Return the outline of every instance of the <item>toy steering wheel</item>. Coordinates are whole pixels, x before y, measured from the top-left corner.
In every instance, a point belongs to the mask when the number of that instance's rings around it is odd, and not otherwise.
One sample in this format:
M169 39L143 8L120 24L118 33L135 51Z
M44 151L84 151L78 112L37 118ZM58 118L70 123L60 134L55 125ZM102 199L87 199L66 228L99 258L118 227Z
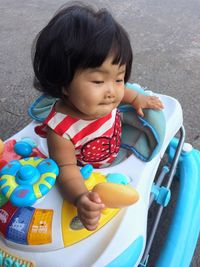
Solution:
M0 190L5 197L10 200L11 203L16 206L21 206L21 207L33 205L36 201L48 193L51 189L55 183L59 170L57 165L54 161L50 159L46 159L35 157L32 157L19 160L14 160L8 163L0 172Z

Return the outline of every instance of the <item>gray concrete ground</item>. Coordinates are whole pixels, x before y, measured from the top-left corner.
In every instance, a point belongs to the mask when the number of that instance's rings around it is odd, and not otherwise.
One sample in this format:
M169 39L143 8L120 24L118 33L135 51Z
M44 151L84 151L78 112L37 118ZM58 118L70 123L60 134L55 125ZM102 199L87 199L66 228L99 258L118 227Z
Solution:
M187 139L194 147L200 149L200 110L199 106L200 100L199 90L200 84L200 0L194 0L163 1L157 0L127 0L122 2L121 0L96 0L90 2L100 6L109 8L129 32L133 47L134 55L133 67L131 80L149 88L154 91L173 96L179 100L182 106L184 115L184 124L186 129ZM58 7L67 1L61 0L0 0L0 104L0 138L6 139L25 126L30 120L27 115L27 107L38 94L33 88L32 83L33 74L31 64L31 44L36 34L46 23ZM159 252L160 248L160 240L154 245L152 255L150 261L150 266L154 266L155 259ZM194 267L200 266L200 246L198 246L191 266ZM163 226L167 224L168 213L167 212L162 222ZM161 229L159 235L163 236ZM158 241L163 238L157 237Z

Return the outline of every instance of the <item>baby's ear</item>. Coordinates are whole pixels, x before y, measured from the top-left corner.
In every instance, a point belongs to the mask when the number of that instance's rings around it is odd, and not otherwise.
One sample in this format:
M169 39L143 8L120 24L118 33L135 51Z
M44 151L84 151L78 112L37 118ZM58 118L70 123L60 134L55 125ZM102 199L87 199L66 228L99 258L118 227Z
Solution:
M68 96L68 92L67 88L63 87L62 88L62 93L64 96Z

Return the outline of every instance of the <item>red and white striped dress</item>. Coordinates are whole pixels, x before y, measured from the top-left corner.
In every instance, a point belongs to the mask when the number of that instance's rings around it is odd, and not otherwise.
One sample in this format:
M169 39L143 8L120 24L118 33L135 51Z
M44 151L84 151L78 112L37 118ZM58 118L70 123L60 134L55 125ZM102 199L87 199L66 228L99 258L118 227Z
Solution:
M121 122L119 113L116 108L109 114L105 116L95 120L86 120L80 119L64 114L55 111L54 107L45 121L44 124L49 126L54 132L63 137L69 140L74 144L76 156L78 161L80 165L84 165L89 163L93 165L93 167L98 168L105 167L111 164L116 157L118 153L120 148L121 128Z

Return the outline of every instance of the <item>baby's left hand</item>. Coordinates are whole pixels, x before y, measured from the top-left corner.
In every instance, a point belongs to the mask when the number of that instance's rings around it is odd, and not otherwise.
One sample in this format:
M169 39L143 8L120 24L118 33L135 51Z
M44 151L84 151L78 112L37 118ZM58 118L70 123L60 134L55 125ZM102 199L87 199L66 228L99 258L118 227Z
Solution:
M154 96L149 96L141 94L138 94L134 100L132 104L136 111L138 115L142 116L143 118L144 114L142 110L143 108L145 109L149 108L150 109L156 109L160 110L164 108L164 107L161 101L158 97Z

